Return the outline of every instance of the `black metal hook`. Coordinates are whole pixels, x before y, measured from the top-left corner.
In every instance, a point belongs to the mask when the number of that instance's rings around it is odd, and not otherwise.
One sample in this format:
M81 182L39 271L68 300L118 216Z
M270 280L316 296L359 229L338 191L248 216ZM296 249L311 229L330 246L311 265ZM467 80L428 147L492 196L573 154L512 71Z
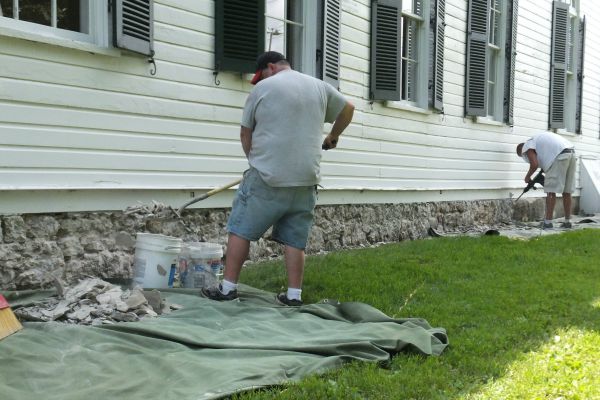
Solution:
M157 71L157 68L156 63L154 57L155 53L152 49L148 63L152 64L152 66L150 70L150 74L153 76L156 75Z

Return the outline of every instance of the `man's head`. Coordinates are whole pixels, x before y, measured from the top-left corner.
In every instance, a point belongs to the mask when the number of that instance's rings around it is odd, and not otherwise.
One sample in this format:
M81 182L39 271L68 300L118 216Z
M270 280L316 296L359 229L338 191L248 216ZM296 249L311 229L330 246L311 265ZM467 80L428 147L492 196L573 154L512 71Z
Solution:
M516 148L516 152L519 157L522 157L522 151L524 144L525 143L519 143Z
M256 63L257 63L255 75L253 77L251 81L253 85L258 83L258 82L271 76L278 72L282 69L287 69L290 65L288 61L283 54L275 51L267 51L258 56Z

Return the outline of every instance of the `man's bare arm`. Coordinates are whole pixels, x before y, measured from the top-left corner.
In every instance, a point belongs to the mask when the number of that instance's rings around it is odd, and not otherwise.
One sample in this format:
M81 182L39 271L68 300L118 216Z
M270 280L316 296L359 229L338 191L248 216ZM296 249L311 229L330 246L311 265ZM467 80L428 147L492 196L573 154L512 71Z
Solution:
M350 123L352 120L355 106L348 101L336 119L329 134L325 139L323 143L323 148L327 150L335 148L337 146L338 138Z
M533 174L537 169L539 165L537 157L537 153L533 149L529 149L526 153L529 161L530 166L528 171L524 179L527 184L531 181L531 177Z
M242 126L241 125L240 135L240 139L244 153L246 154L246 158L247 156L248 158L251 147L252 137L252 129Z

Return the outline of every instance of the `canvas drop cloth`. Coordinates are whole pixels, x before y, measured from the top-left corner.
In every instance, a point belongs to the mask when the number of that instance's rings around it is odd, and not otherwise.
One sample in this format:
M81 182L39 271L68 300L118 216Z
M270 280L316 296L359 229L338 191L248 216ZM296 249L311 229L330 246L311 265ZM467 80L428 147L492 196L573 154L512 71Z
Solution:
M215 399L241 391L298 380L309 374L322 373L349 361L388 362L391 356L401 351L413 351L427 355L439 355L448 344L445 329L432 327L423 319L393 319L367 304L353 302L339 303L332 301L292 308L276 305L273 294L242 285L240 301L216 302L201 297L193 290L160 291L169 301L185 307L168 315L135 322L95 327L48 322L25 322L23 330L0 341L0 397L5 400L58 399L62 400L123 399L159 399L164 400ZM36 297L48 296L49 292L4 293L12 304L26 304Z

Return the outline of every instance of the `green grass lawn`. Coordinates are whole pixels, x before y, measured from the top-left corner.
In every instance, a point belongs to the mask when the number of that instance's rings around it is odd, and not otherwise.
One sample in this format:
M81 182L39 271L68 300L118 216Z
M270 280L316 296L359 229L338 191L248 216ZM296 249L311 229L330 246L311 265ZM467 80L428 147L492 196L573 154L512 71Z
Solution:
M369 303L392 317L422 317L433 326L446 328L451 344L440 357L428 357L401 353L395 356L389 369L367 363L354 363L324 375L309 377L299 383L241 394L235 398L246 399L566 399L600 399L600 230L585 229L524 241L495 236L446 238L405 242L367 249L343 251L307 258L303 300L309 303L325 298ZM286 287L285 271L281 260L253 265L244 269L240 282L274 292Z

